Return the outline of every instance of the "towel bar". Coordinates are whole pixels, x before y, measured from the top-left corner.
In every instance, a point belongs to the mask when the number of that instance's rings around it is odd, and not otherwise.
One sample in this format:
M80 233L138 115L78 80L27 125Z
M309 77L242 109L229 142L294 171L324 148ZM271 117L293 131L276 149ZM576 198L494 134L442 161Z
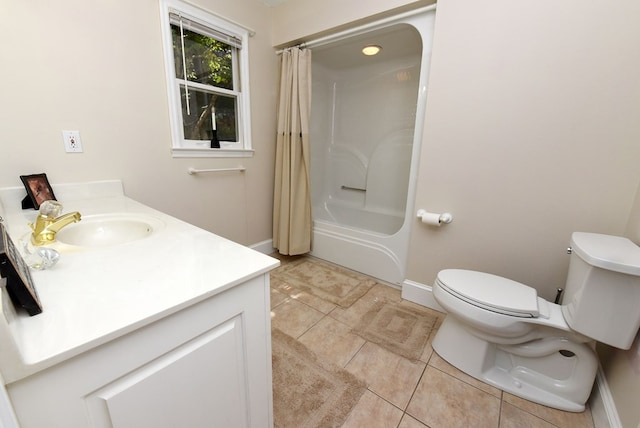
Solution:
M200 173L217 172L221 172L238 171L243 172L247 169L243 166L238 166L240 167L225 168L211 169L202 169L188 168L187 174L192 175Z

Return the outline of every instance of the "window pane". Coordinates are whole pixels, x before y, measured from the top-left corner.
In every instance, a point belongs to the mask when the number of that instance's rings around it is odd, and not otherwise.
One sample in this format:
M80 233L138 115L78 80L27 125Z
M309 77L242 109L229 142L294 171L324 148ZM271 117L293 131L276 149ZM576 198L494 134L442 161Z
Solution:
M217 136L220 141L238 141L237 128L237 100L235 97L209 93L189 88L189 106L190 114L188 114L186 107L186 92L183 86L180 90L181 93L184 138L188 140L202 140L211 141L213 134L213 128L212 113L215 113L215 127L217 131Z
M232 57L233 47L210 37L206 36L184 29L184 56L186 63L187 80L223 88L233 90L233 76ZM171 28L172 32L176 77L180 79L184 78L182 46L180 39L180 27L172 24Z

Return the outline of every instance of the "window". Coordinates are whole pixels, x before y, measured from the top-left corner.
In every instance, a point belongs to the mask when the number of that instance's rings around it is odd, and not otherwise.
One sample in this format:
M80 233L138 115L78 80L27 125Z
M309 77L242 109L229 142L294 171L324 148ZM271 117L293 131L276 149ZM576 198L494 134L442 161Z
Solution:
M161 0L161 13L166 74L171 124L173 157L214 157L251 156L250 111L248 77L248 55L247 42L249 30L179 0Z

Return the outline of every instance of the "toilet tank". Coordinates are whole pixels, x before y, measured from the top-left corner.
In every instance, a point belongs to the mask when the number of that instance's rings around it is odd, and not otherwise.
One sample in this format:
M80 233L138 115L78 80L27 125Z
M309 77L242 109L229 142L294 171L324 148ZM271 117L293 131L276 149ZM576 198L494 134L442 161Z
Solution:
M574 330L598 341L622 349L629 349L640 326L640 248L627 238L593 233L575 232L571 238L571 256L568 275L562 302L562 313L569 326Z

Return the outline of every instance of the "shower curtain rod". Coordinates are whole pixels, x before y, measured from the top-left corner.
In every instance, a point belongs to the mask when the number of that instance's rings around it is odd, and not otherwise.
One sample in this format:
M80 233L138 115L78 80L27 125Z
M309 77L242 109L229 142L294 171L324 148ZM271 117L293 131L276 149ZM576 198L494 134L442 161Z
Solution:
M405 12L353 28L312 40L300 42L290 46L276 51L276 55L281 55L286 49L297 46L301 46L305 48L314 48L336 41L340 40L349 36L356 35L371 29L371 28L390 23L422 13L437 9L436 8L436 4L431 5Z

